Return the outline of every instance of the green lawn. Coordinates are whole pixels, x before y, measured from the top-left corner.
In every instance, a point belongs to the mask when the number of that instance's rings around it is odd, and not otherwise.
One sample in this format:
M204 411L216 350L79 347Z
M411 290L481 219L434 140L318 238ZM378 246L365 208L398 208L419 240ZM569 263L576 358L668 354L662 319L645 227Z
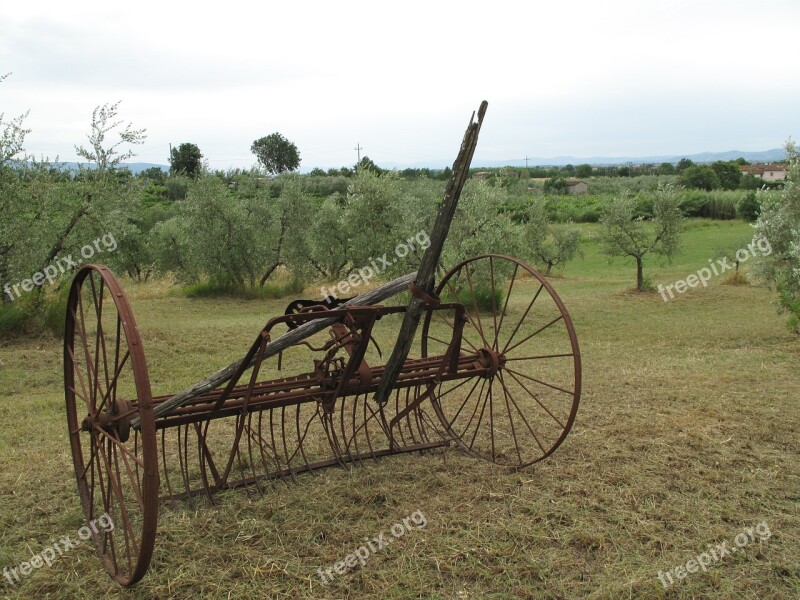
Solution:
M716 598L800 598L800 376L800 343L774 311L774 293L760 287L723 285L719 276L706 288L693 288L666 304L656 293L634 294L635 267L617 258L610 266L587 234L583 256L551 280L572 314L583 354L584 390L575 428L555 455L534 467L514 473L451 450L395 457L349 470L336 468L298 477L298 483L276 483L259 494L252 488L218 494L214 506L202 500L163 507L151 570L132 591L121 593L87 542L13 586L0 578L0 594L15 598L195 598ZM61 340L43 337L0 341L0 552L0 567L15 567L54 541L76 532L83 523L65 430ZM155 394L177 391L241 356L267 319L283 311L288 300L188 299L169 293L162 282L139 285L123 280L139 324ZM750 238L746 223L690 221L681 254L669 265L646 261L645 272L655 284L675 282L705 266L718 250ZM323 586L317 574L415 511L424 513L427 523L372 555L365 564ZM720 544L733 545L738 535L765 522L771 536L751 538L747 545L665 588L658 577ZM385 352L392 340L380 339Z

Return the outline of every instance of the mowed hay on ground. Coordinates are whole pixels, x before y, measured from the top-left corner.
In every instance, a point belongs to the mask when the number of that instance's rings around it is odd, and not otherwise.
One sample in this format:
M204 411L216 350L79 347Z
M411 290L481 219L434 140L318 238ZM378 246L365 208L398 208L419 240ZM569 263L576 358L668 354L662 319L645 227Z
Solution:
M276 482L259 494L252 488L218 494L214 506L202 499L162 507L153 563L147 576L132 591L120 592L86 542L12 586L1 578L2 594L10 597L259 598L793 598L800 596L800 416L800 345L775 313L768 289L712 283L664 303L658 295L626 292L634 271L619 262L607 268L588 254L586 269L579 260L553 282L573 316L583 353L584 391L575 428L552 457L533 467L515 473L449 450L394 457L349 470L335 468L299 477L299 484ZM75 535L82 522L66 434L60 340L43 337L32 340L3 340L0 349L0 424L0 567L13 568L61 538ZM286 301L189 300L125 281L142 334L155 394L177 391L241 355L268 317L283 311ZM324 585L318 574L345 557L418 510L425 516L425 527L412 527L357 567ZM697 270L712 254L703 244L677 264L657 271L657 281L669 282ZM721 545L734 546L744 532L748 544L679 580L674 569ZM727 229L713 226L688 235L690 241ZM658 574L671 573L675 583L665 588ZM380 339L384 352L394 340Z

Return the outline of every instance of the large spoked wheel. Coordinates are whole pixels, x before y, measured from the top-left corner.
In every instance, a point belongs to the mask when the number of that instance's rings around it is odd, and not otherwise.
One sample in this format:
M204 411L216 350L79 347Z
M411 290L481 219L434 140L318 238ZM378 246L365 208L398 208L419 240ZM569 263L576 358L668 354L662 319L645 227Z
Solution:
M581 363L577 339L570 316L559 297L544 277L524 262L504 255L483 255L461 262L443 277L436 291L443 302L459 302L464 305L469 321L464 325L461 356L475 356L473 363L485 368L484 375L443 381L438 385L432 398L433 407L446 431L467 453L501 465L520 468L542 460L552 454L565 439L575 420L581 392ZM455 313L442 310L429 312L423 321L422 356L443 355L451 338Z
M132 585L146 573L152 556L157 523L159 485L155 428L150 384L142 345L133 315L123 290L110 270L103 266L86 265L77 272L72 284L67 307L64 354L65 391L68 429L79 494L85 515L87 528L109 573L122 585ZM132 430L130 423L137 416L141 421L141 431Z

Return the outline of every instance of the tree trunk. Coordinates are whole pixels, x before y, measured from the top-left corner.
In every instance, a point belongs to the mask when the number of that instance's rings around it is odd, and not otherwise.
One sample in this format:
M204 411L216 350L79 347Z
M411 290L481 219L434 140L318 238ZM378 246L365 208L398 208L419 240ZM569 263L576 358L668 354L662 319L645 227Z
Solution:
M281 228L277 248L275 252L275 261L273 265L267 269L267 270L260 280L259 286L263 287L270 276L274 271L282 262L282 249L287 225L286 222L286 212L284 211L281 218Z
M637 269L637 291L643 291L644 278L643 275L643 260L641 256L636 257Z

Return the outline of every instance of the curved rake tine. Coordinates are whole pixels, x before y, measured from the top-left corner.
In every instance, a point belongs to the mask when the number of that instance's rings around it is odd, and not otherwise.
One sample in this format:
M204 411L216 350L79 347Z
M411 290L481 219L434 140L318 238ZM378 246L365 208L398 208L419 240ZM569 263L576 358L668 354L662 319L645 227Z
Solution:
M292 459L295 455L293 454L291 459L288 452L285 419L285 407L281 407L281 436L283 444L284 455L286 462L286 466L289 471L292 481L297 483L294 469L292 465Z
M252 413L248 412L247 417L246 429L248 430L247 440L248 458L248 463L257 492L261 495L264 493L261 487L255 468L256 462L253 457L252 438L250 434L252 431ZM245 479L245 475L242 471L242 479ZM263 413L259 412L259 417Z

